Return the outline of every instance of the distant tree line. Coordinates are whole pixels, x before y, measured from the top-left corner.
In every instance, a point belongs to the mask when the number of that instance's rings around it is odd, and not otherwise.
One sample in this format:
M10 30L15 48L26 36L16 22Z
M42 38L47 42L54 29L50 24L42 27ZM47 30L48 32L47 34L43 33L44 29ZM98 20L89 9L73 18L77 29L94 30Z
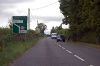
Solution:
M93 41L98 42L100 41L100 0L59 0L60 4L60 8L61 12L64 16L65 18L64 17L63 22L64 24L68 24L70 25L69 29L68 33L69 32L70 39L74 40L78 40L85 36L85 35L89 33L90 35L92 32L95 37L95 40Z
M52 33L56 33L61 35L61 34L65 36L69 34L66 33L68 33L68 29L63 29L62 27L62 23L60 26L52 27L51 32Z

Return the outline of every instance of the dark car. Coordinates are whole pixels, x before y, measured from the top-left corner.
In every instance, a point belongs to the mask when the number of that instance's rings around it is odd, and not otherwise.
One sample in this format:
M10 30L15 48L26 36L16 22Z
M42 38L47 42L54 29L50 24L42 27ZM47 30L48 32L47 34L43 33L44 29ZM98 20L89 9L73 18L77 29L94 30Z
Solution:
M58 35L57 38L57 42L61 41L65 42L65 36L63 35Z

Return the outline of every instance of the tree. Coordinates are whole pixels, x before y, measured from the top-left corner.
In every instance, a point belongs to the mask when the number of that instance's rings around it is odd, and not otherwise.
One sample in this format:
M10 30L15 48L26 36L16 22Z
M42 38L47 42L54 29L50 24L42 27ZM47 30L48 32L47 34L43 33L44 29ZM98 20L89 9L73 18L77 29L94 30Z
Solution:
M11 30L13 27L12 20L10 18L8 21L8 25Z
M39 23L36 28L41 34L44 34L44 32L47 27L44 23Z
M53 28L52 26L51 33L56 33L56 30L54 26Z
M53 27L52 26L51 33L55 33L62 34L64 32L62 27L62 23L61 22L60 26Z
M89 32L92 33L90 32L95 32L97 36L98 39L98 35L100 38L100 0L59 0L60 4L60 8L61 12L64 16L63 23L65 24L69 24L70 25L70 29L68 30L71 32L69 32L71 36L74 36L75 38L76 39L81 36L81 37L85 37L83 36Z

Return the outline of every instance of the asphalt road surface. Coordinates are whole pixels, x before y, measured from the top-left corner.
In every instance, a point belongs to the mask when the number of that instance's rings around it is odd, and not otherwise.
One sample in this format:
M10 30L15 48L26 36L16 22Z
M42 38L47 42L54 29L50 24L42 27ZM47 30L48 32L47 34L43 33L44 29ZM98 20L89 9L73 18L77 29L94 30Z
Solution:
M93 48L84 46L79 44L74 44L71 42L63 43L65 42L56 42L56 40L52 39L49 37L47 38L45 38L41 40L34 46L25 53L20 57L14 61L15 62L10 65L11 66L100 66L100 49Z

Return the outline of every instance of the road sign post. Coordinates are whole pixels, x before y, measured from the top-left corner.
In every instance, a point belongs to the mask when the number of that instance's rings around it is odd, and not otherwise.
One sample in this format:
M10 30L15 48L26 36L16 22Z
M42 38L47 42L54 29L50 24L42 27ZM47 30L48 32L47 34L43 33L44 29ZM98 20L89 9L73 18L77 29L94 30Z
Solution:
M13 33L27 33L27 16L14 16L12 17L13 27Z

